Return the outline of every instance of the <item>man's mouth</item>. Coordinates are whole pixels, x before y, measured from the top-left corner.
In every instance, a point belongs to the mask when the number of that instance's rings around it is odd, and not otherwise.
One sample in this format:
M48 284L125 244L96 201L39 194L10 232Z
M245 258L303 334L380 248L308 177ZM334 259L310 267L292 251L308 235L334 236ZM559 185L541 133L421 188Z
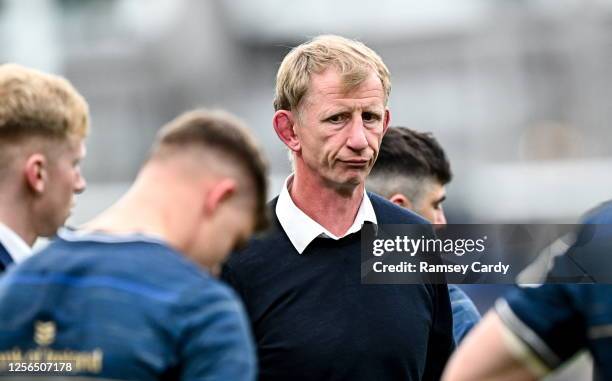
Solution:
M350 167L359 168L365 167L371 162L367 159L350 159L348 160L341 160L341 162Z

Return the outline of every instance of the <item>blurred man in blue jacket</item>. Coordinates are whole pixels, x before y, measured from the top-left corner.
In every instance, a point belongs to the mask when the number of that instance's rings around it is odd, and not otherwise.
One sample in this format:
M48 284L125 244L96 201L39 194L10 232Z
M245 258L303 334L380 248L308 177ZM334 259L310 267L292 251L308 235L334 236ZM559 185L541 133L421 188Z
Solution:
M244 243L251 234L265 225L266 164L248 132L232 116L219 112L194 111L177 118L161 129L151 155L129 191L114 205L78 231L63 231L58 239L40 253L10 270L0 282L0 360L0 374L19 375L18 367L26 370L47 367L46 375L75 375L107 379L152 380L254 380L256 373L255 353L249 327L240 302L234 292L210 275L209 271L219 266L229 252Z
M515 288L496 303L495 310L487 314L464 345L460 347L448 366L444 377L444 381L513 380L534 380L542 378L571 359L579 351L588 350L594 359L596 380L612 380L612 288L610 281L612 242L612 202L607 202L586 215L573 243L565 254L556 258L548 280L563 281L563 284L546 284L536 287ZM583 282L599 282L608 284L577 284Z

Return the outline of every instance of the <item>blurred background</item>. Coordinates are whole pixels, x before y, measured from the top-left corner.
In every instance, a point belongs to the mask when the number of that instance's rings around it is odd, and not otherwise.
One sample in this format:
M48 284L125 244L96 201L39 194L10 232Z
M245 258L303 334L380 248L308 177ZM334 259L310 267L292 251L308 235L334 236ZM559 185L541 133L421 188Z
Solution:
M228 109L246 121L265 147L271 166L271 197L275 195L290 169L286 151L271 127L274 81L279 62L291 47L321 33L334 33L361 40L380 54L392 73L391 123L434 133L448 153L455 174L445 206L449 223L573 223L587 210L612 195L612 0L382 0L374 1L336 0L283 1L279 0L0 0L0 62L15 62L66 76L89 101L93 123L83 170L90 186L79 198L71 223L81 223L112 203L125 190L142 163L156 130L181 112L199 106Z
M272 164L271 196L275 195L290 169L285 150L271 126L274 79L278 64L290 48L320 33L336 33L363 41L381 55L392 72L391 123L435 133L450 157L455 177L449 187L446 208L450 223L469 222L574 222L583 211L612 196L612 0L466 0L292 1L270 0L0 0L0 62L16 62L67 76L90 102L93 123L84 170L90 188L80 198L71 223L80 223L111 203L134 177L158 128L182 111L199 106L226 108L244 119L263 143Z
M391 123L434 133L448 152L455 175L445 204L450 223L469 222L574 222L581 213L612 195L612 0L420 0L338 1L224 0L0 0L0 62L16 62L67 76L90 102L93 123L84 170L90 188L80 198L71 223L80 223L111 203L134 177L158 128L182 111L199 106L224 108L243 117L264 145L272 165L271 196L275 195L290 169L286 153L271 126L274 79L280 61L290 48L320 33L335 33L361 40L378 52L392 71Z

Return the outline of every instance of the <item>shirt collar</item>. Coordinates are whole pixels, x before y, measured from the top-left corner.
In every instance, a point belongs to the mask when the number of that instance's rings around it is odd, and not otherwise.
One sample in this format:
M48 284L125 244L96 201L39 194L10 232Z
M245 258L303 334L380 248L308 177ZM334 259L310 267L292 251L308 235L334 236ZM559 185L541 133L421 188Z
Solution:
M336 236L306 214L295 205L289 193L288 187L293 179L293 175L290 175L285 181L276 205L275 212L282 227L291 242L298 252L302 254L308 245L317 237L323 237L338 240L343 237L361 230L363 224L366 222L377 224L377 218L370 200L365 190L362 200L355 219L352 225L342 237Z
M23 261L32 255L32 250L30 246L28 246L22 238L6 225L0 222L0 241L7 251L15 263L19 263Z
M90 230L67 228L60 228L58 232L58 237L66 241L77 242L85 241L86 242L115 243L120 243L143 242L155 243L164 245L168 245L164 239L160 236L148 233L135 232L125 233L108 232L97 230Z

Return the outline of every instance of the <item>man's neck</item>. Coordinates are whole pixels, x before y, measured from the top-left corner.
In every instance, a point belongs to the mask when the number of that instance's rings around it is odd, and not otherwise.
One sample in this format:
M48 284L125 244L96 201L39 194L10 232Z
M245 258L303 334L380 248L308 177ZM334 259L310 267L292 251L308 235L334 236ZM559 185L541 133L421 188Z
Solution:
M154 236L162 240L179 251L183 251L188 240L191 218L185 214L186 210L194 209L188 204L192 198L188 193L180 192L185 187L180 187L174 178L166 176L163 172L158 173L149 169L145 176L140 176L124 196L113 205L98 216L80 228L86 230L101 231L112 234L131 234L135 233ZM158 184L171 184L165 187L159 187Z
M155 189L148 192L143 192L142 187L138 184L130 189L126 194L110 207L92 220L80 227L85 230L102 231L106 233L123 235L133 233L156 236L168 241L167 227L164 219L164 213L160 211L166 209L163 204L165 200L157 197Z
M37 235L26 215L21 208L10 208L0 207L0 221L22 239L28 246L32 247L37 238Z
M289 193L295 205L307 215L336 236L343 236L353 224L362 201L364 192L364 184L341 188L331 186L319 178L315 179L308 176L300 176L297 172L289 185Z

